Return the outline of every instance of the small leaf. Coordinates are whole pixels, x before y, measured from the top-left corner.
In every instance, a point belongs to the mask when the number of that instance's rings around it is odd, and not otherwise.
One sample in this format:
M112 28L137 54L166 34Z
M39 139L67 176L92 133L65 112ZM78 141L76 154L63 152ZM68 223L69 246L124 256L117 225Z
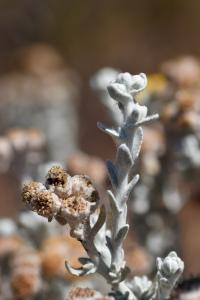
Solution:
M85 269L84 271L82 267L78 268L74 268L70 266L70 265L66 260L65 265L65 266L69 273L76 276L83 276L85 273Z
M134 162L137 158L140 152L141 147L143 139L143 131L141 127L140 127L136 129L134 133L132 144L132 148L131 153L132 151L132 158Z
M143 120L136 123L135 126L140 126L150 122L152 122L158 119L159 119L159 114L154 114L150 116L148 116L144 119Z
M119 169L120 176L123 178L128 172L131 167L132 167L133 163L133 162L130 151L127 146L126 144L121 144L118 149L117 153L116 162L116 167L118 171Z
M107 246L111 253L112 253L113 249L112 242L110 237L106 235L106 238Z
M118 213L120 212L120 208L119 207L116 199L111 190L107 190L107 191L109 198L110 202L111 210L113 213L118 212Z
M117 130L113 128L111 128L100 122L98 122L97 125L97 127L101 130L114 138L118 138L119 136L119 134Z
M129 225L127 224L122 227L120 229L117 234L116 238L115 239L115 243L116 245L120 245L123 241L125 238L127 234L129 229Z
M109 272L109 276L114 279L118 278L117 277L117 274L112 272Z
M108 160L107 163L107 167L110 179L113 186L117 187L118 185L118 174L117 170L115 166L112 162L113 161Z
M90 235L92 239L95 237L95 236L99 231L104 224L106 219L106 213L104 205L102 205L100 209L100 212L97 220L95 224L91 230Z
M94 264L93 263L89 263L87 264L82 267L78 268L74 268L70 266L68 262L66 260L65 265L65 266L69 273L76 276L82 276L92 274L96 272L96 268Z
M81 267L85 270L89 270L88 271L93 269L94 267L94 263L90 262L90 263L85 264Z
M131 272L129 267L125 266L121 271L121 281L124 281L130 273Z
M138 173L137 176L136 174L133 178L128 184L122 198L124 202L127 202L131 193L133 189L137 183L140 177Z
M78 259L80 263L84 265L85 264L92 262L90 258L86 257L79 257Z

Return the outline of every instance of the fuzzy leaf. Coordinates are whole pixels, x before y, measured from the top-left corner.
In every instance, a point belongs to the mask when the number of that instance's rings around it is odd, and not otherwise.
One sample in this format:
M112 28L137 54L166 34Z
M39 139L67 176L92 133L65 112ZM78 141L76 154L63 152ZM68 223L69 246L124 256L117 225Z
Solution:
M137 175L134 176L132 180L131 180L127 186L125 191L123 195L123 201L126 202L127 202L132 191L135 186L139 180L140 177L138 173Z
M91 263L92 262L90 258L86 257L79 257L78 259L80 263L84 265L84 264Z
M102 205L100 209L100 212L97 220L95 224L91 230L91 234L90 232L91 238L93 238L95 236L104 224L106 219L106 213L104 205Z
M152 122L158 119L159 119L159 114L154 114L150 116L148 116L144 119L136 123L135 126L140 126L150 122Z
M96 272L96 268L93 263L91 263L87 264L82 267L78 268L74 268L70 266L70 265L66 260L65 265L65 266L69 273L76 276L82 276L92 274Z
M132 143L132 158L134 162L137 158L140 152L141 147L143 139L143 131L141 127L139 127L135 130Z
M133 163L130 151L127 146L126 144L121 144L118 149L117 153L116 162L116 167L118 171L119 169L120 175L123 178L128 172L131 167L132 167Z
M113 213L118 212L118 213L120 212L120 208L119 207L116 199L111 190L107 190L107 191L109 198L110 201L111 211L113 211Z
M131 272L129 267L125 266L121 271L121 281L125 280L130 273Z
M113 249L111 238L108 236L106 236L106 238L107 246L111 253L112 253Z
M85 275L85 269L84 271L82 267L80 268L75 268L71 267L67 261L65 262L65 266L69 273L76 276L81 276Z
M115 239L115 243L116 245L120 245L123 241L125 238L127 234L129 229L129 225L127 224L122 227L120 229L117 234L116 238Z
M112 162L113 161L108 160L107 163L107 167L110 179L113 186L116 187L118 186L118 174L117 170L115 166Z
M97 125L97 127L101 130L114 138L118 138L119 136L119 134L117 130L113 128L111 128L100 122L98 122Z

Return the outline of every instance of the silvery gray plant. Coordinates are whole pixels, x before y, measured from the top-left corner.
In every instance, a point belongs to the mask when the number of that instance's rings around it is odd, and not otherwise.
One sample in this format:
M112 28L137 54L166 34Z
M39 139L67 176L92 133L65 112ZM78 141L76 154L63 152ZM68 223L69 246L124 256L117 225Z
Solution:
M159 117L157 114L149 116L147 114L147 107L139 104L135 101L135 96L145 88L147 84L147 80L146 75L142 73L134 76L128 73L120 73L115 80L108 84L107 89L110 96L117 104L121 114L121 123L114 127L110 127L98 122L98 127L104 132L111 136L115 142L117 147L115 162L107 161L107 168L112 186L112 190L107 191L109 201L103 202L98 217L93 217L88 230L88 239L84 241L84 246L90 258L80 258L83 267L74 270L69 264L65 264L67 268L72 274L80 276L97 272L103 276L111 286L114 292L119 292L130 300L149 299L165 299L169 297L171 291L177 282L184 268L184 263L175 252L171 252L165 259L157 258L157 273L153 282L144 277L136 277L132 280L128 280L129 269L126 265L124 257L123 242L129 230L129 226L127 223L127 202L132 191L139 179L139 174L134 175L134 164L139 155L143 139L143 131L141 126L150 122Z
M66 171L59 166L54 166L48 171L45 185L39 182L33 182L25 185L22 192L23 200L28 206L32 210L51 221L55 219L62 225L68 224L70 228L70 235L80 241L89 257L80 257L81 268L74 268L66 261L66 267L71 274L81 276L95 273L99 274L112 286L113 296L133 300L145 299L150 300L159 300L168 298L170 293L184 269L184 264L175 252L171 252L165 259L157 258L157 273L153 282L144 277L136 277L130 280L129 275L130 271L125 261L123 243L129 230L129 224L127 224L127 203L133 190L139 179L139 175L134 172L135 162L139 155L143 139L143 131L141 126L157 119L158 115L147 115L147 107L138 104L134 97L148 85L146 75L142 73L133 76L128 73L122 73L117 75L115 80L108 84L107 89L113 103L121 115L121 121L112 128L98 122L98 127L104 132L111 136L115 142L117 149L115 161L107 161L107 168L113 190L107 190L107 200L99 199L98 193L87 176L81 175L70 176Z
M160 185L157 184L159 178L157 173L148 173L144 167L144 163L147 159L152 166L152 161L159 160L158 150L151 153L148 152L145 156L144 151L137 165L137 172L139 169L143 176L140 181L134 189L130 196L131 203L129 212L132 222L135 227L135 231L139 238L139 242L146 248L151 255L155 258L159 255L164 255L168 252L172 245L177 249L176 234L171 225L174 223L174 214L180 209L183 199L174 187L177 184L173 177L171 181L165 177L164 185L162 193L162 202L167 211L167 225L165 220L166 216L160 210ZM105 67L95 73L91 80L91 86L98 95L102 104L105 106L114 126L120 126L123 122L123 115L117 104L117 101L110 97L107 87L110 81L116 78L117 74L119 73L115 68ZM187 157L192 157L191 153L194 147L187 146ZM141 102L146 104L149 96L147 92ZM150 108L152 111L152 105L156 106L152 104ZM163 174L163 170L161 170L161 174ZM169 223L169 216L171 220Z

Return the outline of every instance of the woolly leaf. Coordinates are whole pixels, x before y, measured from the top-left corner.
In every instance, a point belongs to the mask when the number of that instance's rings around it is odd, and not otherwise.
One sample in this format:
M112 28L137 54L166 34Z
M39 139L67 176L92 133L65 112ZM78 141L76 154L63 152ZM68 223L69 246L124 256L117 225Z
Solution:
M113 161L108 160L107 163L107 167L110 179L113 186L116 187L118 186L118 174L117 170L115 166L112 162Z
M129 229L129 225L127 224L122 227L120 229L117 234L116 238L115 239L115 243L116 245L120 245L123 241L125 238L127 234Z
M131 180L127 186L123 195L123 201L126 202L127 202L132 191L135 186L139 180L140 177L138 173L137 175L134 176L132 180Z
M116 163L117 170L119 170L120 175L121 179L127 174L129 169L132 167L133 163L130 151L126 144L121 144L119 147L117 152Z
M134 132L134 134L132 144L132 148L131 153L132 151L132 158L134 162L137 158L140 152L141 147L143 139L143 131L141 127L137 128Z
M107 190L108 195L109 197L111 210L113 213L118 212L120 212L120 208L119 207L116 199L111 190Z
M150 122L152 122L158 119L159 119L159 114L154 114L150 116L148 116L144 119L136 123L135 126L140 126Z
M130 273L131 272L129 267L125 266L121 271L121 281L125 280Z
M106 236L106 240L107 246L109 249L112 254L113 248L111 238L108 236Z
M79 257L78 259L80 263L84 265L85 264L92 262L90 258L86 257Z
M106 213L104 205L102 205L100 209L100 212L97 220L95 224L91 230L91 231L90 235L92 239L98 232L104 224L106 219Z
M82 266L84 267L76 268L74 268L70 266L70 265L66 260L65 265L65 266L69 273L76 276L82 276L92 274L96 272L96 268L94 264L93 263L89 263Z
M119 134L117 130L113 128L111 128L100 122L98 122L97 125L97 127L101 130L114 138L118 138L119 136Z

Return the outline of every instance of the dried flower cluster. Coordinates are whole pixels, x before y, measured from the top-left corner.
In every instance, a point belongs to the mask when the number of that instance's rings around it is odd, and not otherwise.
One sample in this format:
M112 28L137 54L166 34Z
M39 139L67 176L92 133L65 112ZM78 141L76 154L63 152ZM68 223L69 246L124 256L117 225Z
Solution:
M38 182L25 185L23 191L23 199L30 209L47 218L51 221L54 217L61 225L69 224L71 230L70 234L81 242L89 257L80 257L81 267L75 268L66 263L66 267L70 273L79 276L95 273L96 272L103 276L111 286L115 297L126 297L130 300L138 300L142 299L155 300L159 300L167 298L176 283L184 268L184 264L175 252L171 252L164 260L158 258L157 263L157 274L153 282L143 278L136 278L132 280L128 280L129 269L126 265L123 247L123 242L129 230L129 226L127 223L127 204L134 187L139 179L139 175L134 175L134 168L135 162L139 155L143 139L143 131L141 126L150 122L156 119L158 115L147 116L147 107L136 102L136 95L142 91L147 86L147 80L146 75L142 73L134 76L128 73L120 73L107 87L110 96L118 108L121 118L117 126L111 128L99 122L98 127L113 138L116 143L117 149L116 157L114 162L110 161L107 162L107 168L112 186L112 191L108 190L108 196L106 201L99 201L97 192L88 178L82 175L76 175L72 177L59 167L54 167L48 172L45 185ZM76 290L71 296L73 298L80 298L85 296L80 291ZM95 294L89 293L88 298L96 298Z
M36 212L40 215L47 218L50 222L54 217L61 225L69 224L71 229L71 235L79 240L85 240L87 237L87 231L86 229L89 225L89 217L96 210L99 201L98 194L88 177L83 175L76 175L72 177L63 169L55 166L50 169L47 175L45 186L38 182L33 182L24 186L23 191L23 199L30 209Z

